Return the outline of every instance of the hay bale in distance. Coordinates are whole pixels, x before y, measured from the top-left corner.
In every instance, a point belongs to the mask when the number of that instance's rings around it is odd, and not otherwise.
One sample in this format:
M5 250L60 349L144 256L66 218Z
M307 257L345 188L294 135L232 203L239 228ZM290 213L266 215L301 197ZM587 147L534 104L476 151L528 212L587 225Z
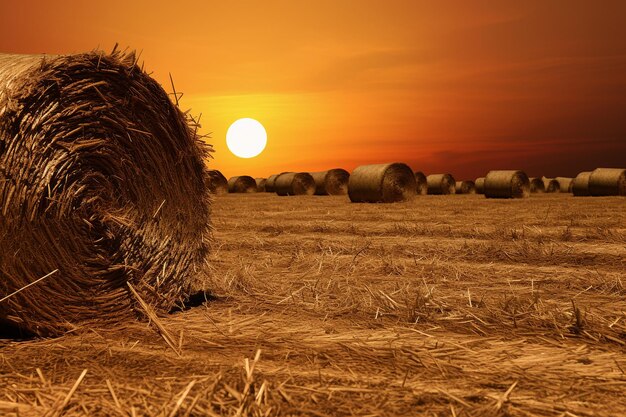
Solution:
M275 187L275 181L278 176L289 172L280 172L282 173L270 175L267 179L265 185L265 191L273 193L276 192Z
M316 184L315 195L343 195L347 194L348 188L348 184L350 173L343 169L338 168L320 172L311 172L310 174L313 178Z
M315 181L309 173L299 173L291 172L281 174L277 177L274 184L276 193L280 196L309 195L314 195L316 186Z
M529 177L530 187L530 192L533 193L544 193L545 191L545 186L543 181L542 178L536 177L531 177L530 179Z
M389 163L385 164L379 164L359 166L353 171L349 179L348 190L349 197L352 202L382 202L387 203L405 201L415 196L417 187L415 176L410 167L402 163Z
M596 168L591 174L589 178L589 194L592 196L626 196L626 169L616 168Z
M45 276L49 277L0 302L0 320L31 334L57 336L77 326L118 324L136 317L136 298L129 293L128 282L157 313L167 312L182 298L188 296L207 258L210 242L210 178L205 165L208 148L197 136L192 122L172 102L164 89L138 66L134 55L115 52L109 54L97 52L65 56L0 55L0 295L11 294Z
M427 176L427 180L428 194L433 195L443 195L454 194L456 189L456 182L451 174L432 174Z
M228 192L228 181L224 175L218 170L208 170L209 182L209 189L212 194L216 195L227 194Z
M484 187L485 177L480 177L475 180L476 193L479 194L484 194Z
M572 192L574 196L590 196L589 189L589 179L591 175L592 171L585 171L587 172L582 172L577 175L574 179L572 183Z
M415 175L417 187L417 195L426 195L428 191L427 181L427 177L426 176L423 172L419 171L418 171L414 173Z
M266 191L265 186L267 180L265 179L267 178L255 178L255 180L257 187L257 192L264 192Z
M557 177L554 179L558 182L559 186L559 189L560 193L571 193L573 178L565 177Z
M244 175L240 176L231 177L228 181L228 189L229 193L250 193L257 192L257 183L253 177Z
M457 181L455 187L455 193L458 194L476 194L476 187L474 181L466 180L464 181Z
M517 170L500 170L496 171L490 171L485 178L485 196L488 198L525 198L530 196L530 184L529 179L523 171Z
M546 193L559 193L560 191L560 185L556 179L543 177L542 180L544 184L544 188Z

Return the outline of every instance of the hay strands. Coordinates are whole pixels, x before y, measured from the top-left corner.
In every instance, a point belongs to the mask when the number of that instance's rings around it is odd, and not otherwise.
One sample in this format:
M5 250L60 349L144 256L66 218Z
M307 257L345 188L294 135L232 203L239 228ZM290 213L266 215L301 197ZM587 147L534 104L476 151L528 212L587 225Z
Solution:
M57 417L62 415L64 410L68 405L71 399L85 377L88 371L87 369L84 369L68 393L63 400L59 407L55 407L47 413L43 417Z
M37 284L38 283L51 276L59 271L60 270L56 269L51 272L32 282L22 287L8 295L0 299L0 303L1 303L7 300L17 294L33 285Z
M154 323L158 331L161 336L172 350L177 354L177 356L181 357L181 352L174 342L174 340L168 331L162 323L154 311L141 297L129 281L127 285L130 291L133 296L137 301L145 313L148 317L151 323Z

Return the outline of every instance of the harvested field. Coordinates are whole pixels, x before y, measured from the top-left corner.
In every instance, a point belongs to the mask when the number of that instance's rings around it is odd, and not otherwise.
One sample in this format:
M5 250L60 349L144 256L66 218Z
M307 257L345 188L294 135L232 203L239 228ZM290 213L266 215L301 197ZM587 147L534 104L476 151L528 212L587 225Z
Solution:
M626 406L626 199L618 197L578 198L565 194L533 194L529 199L490 200L478 195L421 196L400 204L350 204L347 196L298 196L287 199L269 194L228 194L215 201L212 214L216 240L205 285L214 291L210 302L160 319L160 323L175 341L171 349L149 324L129 322L120 328L85 328L55 340L0 341L0 415L38 416L48 412L73 416L304 415L327 416L369 415L488 416L618 416Z

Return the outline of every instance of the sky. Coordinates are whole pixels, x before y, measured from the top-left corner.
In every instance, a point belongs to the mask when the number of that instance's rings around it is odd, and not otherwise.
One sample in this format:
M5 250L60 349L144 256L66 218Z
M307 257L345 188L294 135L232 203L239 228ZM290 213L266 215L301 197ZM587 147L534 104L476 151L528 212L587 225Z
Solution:
M105 2L0 0L0 52L63 54L113 48L114 44L140 52L146 69L170 92L170 72L177 90L184 93L179 106L201 116L202 131L216 150L209 166L227 175L267 176L281 171L315 171L338 167L349 169L368 163L403 162L426 173L450 172L458 179L476 178L493 169L523 169L531 176L575 176L579 171L626 165L626 1L536 0L525 1L407 0L226 1L196 0L166 2L109 0ZM267 130L268 142L263 154L251 159L238 158L227 150L225 137L229 124L244 116L259 120Z

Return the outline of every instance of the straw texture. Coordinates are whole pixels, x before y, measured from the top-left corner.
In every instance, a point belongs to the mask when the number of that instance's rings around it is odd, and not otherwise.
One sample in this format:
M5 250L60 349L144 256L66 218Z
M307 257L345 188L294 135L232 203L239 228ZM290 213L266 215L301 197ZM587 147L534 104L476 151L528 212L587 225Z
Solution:
M536 177L531 177L533 178L529 178L530 185L530 189L531 193L545 193L545 186L543 181L542 178Z
M228 181L228 189L229 193L251 193L257 191L257 184L254 178L245 175L243 176L239 176L231 177Z
M255 178L257 188L257 192L264 192L266 191L265 186L267 180L265 179L267 178Z
M589 181L592 171L585 171L587 172L582 172L577 175L574 179L572 183L572 193L576 196L590 196L589 189Z
M435 195L446 195L455 193L456 184L455 180L451 174L433 174L427 176L428 194Z
M558 182L559 186L559 191L562 193L570 193L572 192L573 178L565 177L557 177L554 179Z
M208 170L209 182L209 189L212 194L218 195L227 194L228 192L228 181L224 175L218 170Z
M350 175L349 171L339 168L329 170L320 172L314 172L310 173L314 180L316 185L315 195L345 195L348 191L348 182Z
M500 171L490 171L485 178L485 196L488 198L525 198L530 196L530 183L528 177L523 171L517 170L504 170Z
M485 179L484 177L480 177L475 180L476 192L478 194L484 194L484 187Z
M415 176L417 187L417 195L426 195L428 191L427 181L427 177L426 176L423 172L417 171L416 173L415 171Z
M542 180L544 184L544 188L546 193L556 193L560 192L560 185L556 179L543 177Z
M589 192L591 196L626 196L626 169L616 168L596 168L591 174L589 180Z
M180 298L187 296L200 269L204 267L210 244L210 183L204 160L210 148L202 144L189 120L170 100L166 92L137 65L133 54L91 52L77 55L52 57L0 55L0 298L22 288L53 271L59 271L0 303L0 320L39 335L59 335L79 325L90 323L118 323L134 316L135 299L129 295L127 283L131 283L141 297L158 312L169 311Z
M276 179L274 184L276 193L280 196L307 195L314 195L316 186L313 177L308 173L296 173L292 172L290 173L284 173L279 175Z
M456 182L455 191L457 194L476 194L476 187L474 181L467 180L465 181L458 181Z
M415 176L411 168L402 163L390 163L386 164L380 164L359 166L354 170L349 179L348 190L349 197L352 202L381 202L388 203L408 200L416 195L416 183Z

